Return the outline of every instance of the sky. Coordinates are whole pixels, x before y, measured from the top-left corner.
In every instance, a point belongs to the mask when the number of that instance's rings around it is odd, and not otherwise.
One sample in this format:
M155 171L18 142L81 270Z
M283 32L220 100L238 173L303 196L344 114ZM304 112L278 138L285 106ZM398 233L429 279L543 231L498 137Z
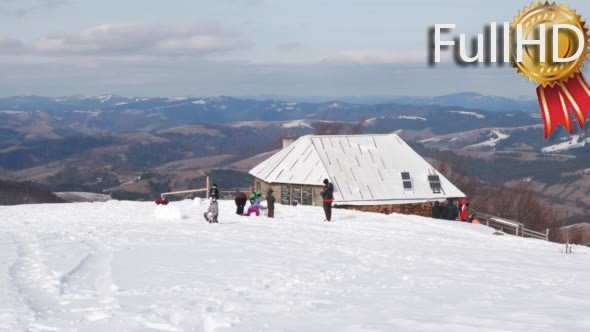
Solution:
M535 85L515 74L511 66L461 67L450 61L432 66L428 64L428 31L434 24L455 23L458 28L447 36L453 38L464 32L470 38L482 33L486 23L509 21L531 1L517 0L452 0L446 1L424 0L402 1L384 0L89 0L0 0L0 96L33 94L51 96L111 94L142 96L258 96L265 95L288 96L430 96L469 91L492 95L535 98ZM571 0L566 2L584 17L590 17L590 3L586 0Z

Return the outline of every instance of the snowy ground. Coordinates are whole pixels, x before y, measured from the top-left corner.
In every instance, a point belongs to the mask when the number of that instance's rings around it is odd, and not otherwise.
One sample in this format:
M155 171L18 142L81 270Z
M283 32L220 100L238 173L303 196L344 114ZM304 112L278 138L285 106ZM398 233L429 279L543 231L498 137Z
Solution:
M205 208L186 201L159 208L152 203L113 202L0 207L0 331L590 331L590 249L577 247L571 255L561 254L559 245L536 240L493 236L491 230L483 226L397 215L393 217L336 210L333 223L324 223L321 208L278 206L277 219L237 217L230 202L222 202L221 224L206 225L202 217ZM181 219L170 218L179 210Z

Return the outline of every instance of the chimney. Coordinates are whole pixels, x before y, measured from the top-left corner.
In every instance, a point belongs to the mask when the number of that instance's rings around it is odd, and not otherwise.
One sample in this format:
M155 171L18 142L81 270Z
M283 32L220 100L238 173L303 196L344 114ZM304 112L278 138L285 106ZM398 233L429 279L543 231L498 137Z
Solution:
M282 140L282 147L283 149L287 147L292 144L295 140L295 138L293 137L284 137Z

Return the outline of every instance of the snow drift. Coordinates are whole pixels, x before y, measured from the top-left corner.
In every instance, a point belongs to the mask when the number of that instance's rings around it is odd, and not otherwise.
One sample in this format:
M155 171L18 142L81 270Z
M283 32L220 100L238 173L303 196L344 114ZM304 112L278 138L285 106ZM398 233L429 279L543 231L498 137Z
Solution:
M235 216L232 202L221 202L220 224L206 224L202 216L208 204L174 203L156 213L154 203L112 202L0 207L1 230L0 235L0 331L426 331L590 331L590 320L587 315L590 284L589 249L577 247L572 255L561 254L559 245L531 239L491 235L492 230L484 226L397 215L388 216L336 210L333 223L324 223L321 208L277 206L276 219Z

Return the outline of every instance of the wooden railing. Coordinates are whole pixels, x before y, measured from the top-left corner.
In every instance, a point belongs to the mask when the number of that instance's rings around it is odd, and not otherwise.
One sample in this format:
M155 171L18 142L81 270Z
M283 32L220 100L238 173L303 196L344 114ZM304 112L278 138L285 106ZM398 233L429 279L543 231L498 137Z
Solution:
M540 239L548 241L549 239L549 234L550 230L548 229L543 233L544 232L539 232L531 230L525 229L523 227L523 232L522 236L525 237Z
M169 196L182 195L191 194L204 193L204 194L208 199L209 197L210 183L210 179L207 175L206 180L206 188L179 191L163 193L161 194L161 198L165 198Z
M481 223L507 234L523 237L539 239L549 241L549 228L544 232L539 232L535 231L525 228L523 223L518 222L486 214L478 213L477 215Z

